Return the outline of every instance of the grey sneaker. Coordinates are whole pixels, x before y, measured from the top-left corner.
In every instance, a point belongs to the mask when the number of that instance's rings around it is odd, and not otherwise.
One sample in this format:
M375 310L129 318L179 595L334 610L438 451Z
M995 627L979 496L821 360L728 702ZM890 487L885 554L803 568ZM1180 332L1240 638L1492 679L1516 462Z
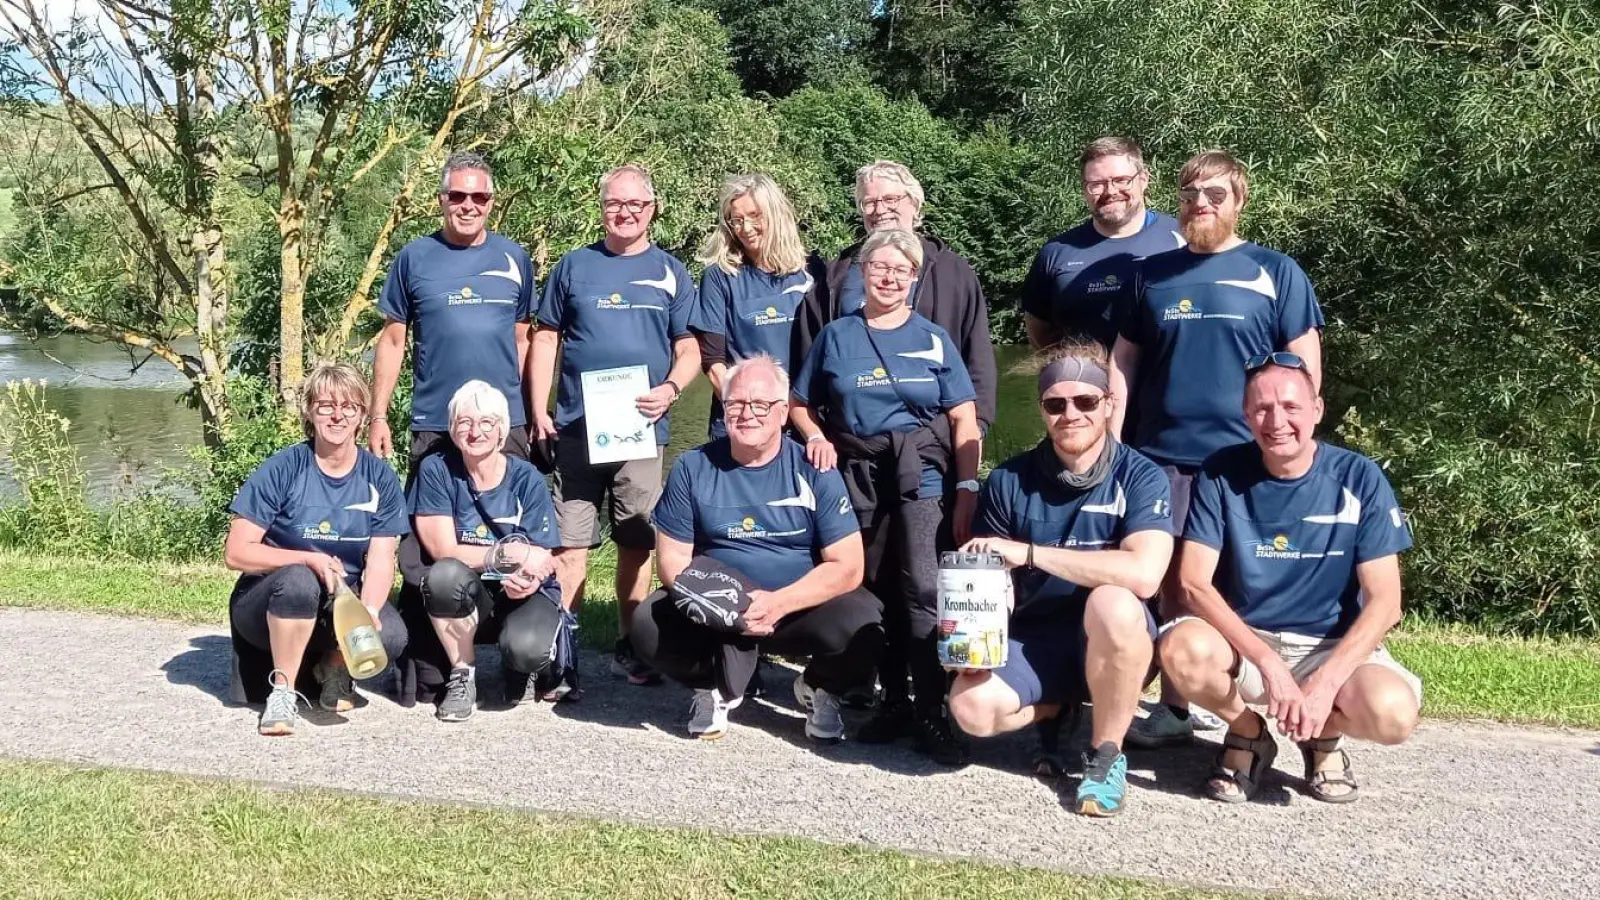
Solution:
M304 699L294 688L287 676L280 670L274 670L268 677L272 687L258 724L259 734L267 736L288 736L294 734L298 721L298 702Z
M742 698L730 702L723 699L719 691L702 689L695 691L691 704L690 716L687 725L688 732L704 741L718 740L725 736L729 728L728 713L742 702Z
M816 689L811 691L811 706L804 731L809 739L824 743L837 743L844 738L844 725L840 709L841 705L840 699L826 690Z
M354 708L355 693L352 678L347 668L342 664L331 664L325 660L316 664L313 671L315 679L320 683L319 706L325 710L335 712L345 712Z
M1194 726L1190 719L1179 719L1166 704L1157 702L1145 718L1136 718L1126 736L1126 744L1143 749L1153 749L1192 742L1194 735Z
M445 693L436 712L436 717L442 722L461 722L467 720L473 714L476 701L476 688L473 669L465 666L453 667L445 687Z
M793 682L793 691L796 702L800 709L809 713L813 710L814 694L814 689L805 682L804 674L796 676Z

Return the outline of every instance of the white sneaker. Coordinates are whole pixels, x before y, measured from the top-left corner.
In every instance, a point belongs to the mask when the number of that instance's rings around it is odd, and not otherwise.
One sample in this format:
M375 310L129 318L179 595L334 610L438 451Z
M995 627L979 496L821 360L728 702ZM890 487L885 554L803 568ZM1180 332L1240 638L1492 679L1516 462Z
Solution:
M1183 744L1192 741L1194 736L1194 725L1190 719L1179 719L1166 704L1157 702L1146 717L1135 719L1125 738L1127 744L1142 749L1152 749Z
M801 709L809 713L813 708L813 702L814 690L804 681L804 675L800 674L793 679L793 691L796 702Z
M809 691L811 705L805 728L806 735L812 740L825 743L836 743L844 739L844 724L842 719L840 699L825 690L817 689Z
M1189 707L1191 723L1195 731L1214 731L1223 730L1228 726L1225 722L1211 712L1191 703Z
M723 699L718 690L695 690L691 705L690 716L687 725L688 732L701 740L708 741L717 740L725 736L729 728L728 713L737 707L742 699L730 702Z

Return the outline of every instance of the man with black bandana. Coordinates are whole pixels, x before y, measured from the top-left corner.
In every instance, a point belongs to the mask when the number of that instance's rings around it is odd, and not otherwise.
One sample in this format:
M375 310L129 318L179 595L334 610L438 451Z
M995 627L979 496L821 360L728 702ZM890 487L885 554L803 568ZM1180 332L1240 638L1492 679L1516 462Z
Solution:
M1091 752L1084 757L1084 776L1077 789L1075 809L1089 816L1113 816L1124 807L1127 764L1120 747L1137 709L1142 687L1148 681L1157 625L1143 600L1157 592L1173 549L1170 486L1159 467L1139 453L1119 444L1110 432L1111 402L1106 354L1100 345L1088 342L1058 348L1038 376L1039 402L1048 435L1038 446L1007 461L988 476L967 550L996 552L1013 571L1016 605L1011 617L1007 663L999 669L962 671L948 701L954 721L971 736L992 736L1041 722L1049 774L1060 774L1054 757L1056 731L1044 725L1086 700L1093 700Z

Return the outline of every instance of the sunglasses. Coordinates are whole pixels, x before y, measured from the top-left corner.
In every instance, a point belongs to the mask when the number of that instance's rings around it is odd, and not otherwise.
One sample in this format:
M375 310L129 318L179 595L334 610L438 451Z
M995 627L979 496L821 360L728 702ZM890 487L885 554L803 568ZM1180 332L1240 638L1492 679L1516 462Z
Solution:
M1099 408L1107 396L1103 395L1077 395L1070 397L1053 397L1040 399L1039 403L1044 412L1051 416L1060 416L1066 413L1069 404L1079 412L1088 413L1092 412Z
M470 199L476 206L487 206L492 200L494 195L489 192L471 192L451 190L443 193L447 201L450 205L459 205Z
M1251 356L1246 360L1245 367L1247 373L1252 373L1270 364L1282 367L1300 370L1309 373L1309 367L1303 358L1295 353L1284 351L1278 351L1273 353Z
M1221 186L1209 186L1204 188L1184 187L1179 190L1180 199L1187 203L1192 204L1203 194L1213 206L1219 206L1226 201L1230 194L1230 188Z

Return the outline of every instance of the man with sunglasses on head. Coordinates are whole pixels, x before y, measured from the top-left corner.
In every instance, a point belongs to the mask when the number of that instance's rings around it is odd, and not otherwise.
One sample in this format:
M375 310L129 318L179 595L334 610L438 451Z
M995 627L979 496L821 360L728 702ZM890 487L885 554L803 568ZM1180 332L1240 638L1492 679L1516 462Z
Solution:
M1253 440L1219 450L1208 459L1195 481L1179 572L1192 615L1168 624L1159 651L1165 674L1183 694L1212 710L1230 724L1222 750L1203 791L1214 800L1240 804L1255 795L1279 748L1268 728L1272 722L1300 748L1307 792L1315 799L1336 804L1355 801L1358 789L1349 757L1340 746L1343 735L1390 745L1406 741L1416 724L1422 698L1422 682L1384 651L1382 639L1401 618L1402 585L1398 554L1412 545L1407 522L1379 465L1359 454L1315 440L1324 407L1307 360L1289 351L1252 356L1239 370L1249 375L1242 406ZM1265 707L1265 717L1248 706Z
M386 320L375 348L372 418L367 442L374 453L387 458L394 448L387 414L404 355L408 330L414 328L410 459L412 480L424 455L450 446L447 405L456 390L471 380L485 381L511 401L506 454L527 459L528 400L523 379L534 312L535 267L521 245L486 228L494 203L494 182L488 163L476 152L452 152L443 166L438 194L443 227L404 246L392 262L377 305Z
M1168 215L1147 208L1145 197L1150 178L1139 145L1128 138L1108 136L1092 141L1082 152L1079 167L1083 197L1091 213L1090 219L1048 241L1038 254L1022 286L1022 303L1029 342L1038 350L1068 337L1093 338L1110 352L1117 336L1115 314L1132 294L1138 264L1149 256L1179 248L1185 245L1178 222Z
M1285 349L1300 355L1314 384L1320 387L1323 314L1307 276L1291 257L1243 239L1237 232L1238 218L1250 195L1245 166L1225 152L1207 151L1190 158L1179 175L1179 222L1188 246L1147 259L1140 267L1131 301L1124 309L1113 354L1112 389L1119 402L1113 410L1112 428L1122 438L1163 467L1172 484L1174 527L1181 532L1188 510L1191 485L1200 465L1218 449L1250 439L1250 431L1240 411L1246 382L1242 362L1253 356ZM1158 747L1192 740L1194 727L1186 701L1164 681L1161 703L1129 733L1129 743L1138 747ZM1183 551L1177 549L1160 595L1160 617L1167 622L1185 612L1177 579ZM1128 403L1138 409L1137 421L1123 422Z
M1144 599L1156 593L1173 548L1170 489L1166 477L1151 460L1119 443L1109 428L1112 409L1106 353L1098 343L1085 340L1057 347L1037 377L1046 437L1033 449L1013 457L992 472L982 492L973 538L964 549L997 552L1013 572L1015 595L1006 665L993 671L962 671L951 692L950 710L960 728L975 736L990 736L1037 724L1045 746L1035 768L1040 775L1057 778L1063 769L1057 753L1061 722L1073 720L1081 703L1092 700L1091 752L1086 755L1074 807L1085 816L1114 816L1125 806L1127 764L1121 748L1150 672L1156 623Z
M728 730L728 713L742 702L761 651L812 658L793 686L798 701L809 711L804 733L813 740L830 744L844 738L839 697L844 690L868 678L883 643L882 604L862 586L865 560L859 525L840 471L816 469L798 444L784 437L791 388L783 366L766 353L756 353L728 369L723 409L727 435L679 455L654 514L659 577L667 589L654 594L635 612L632 631L639 656L695 690L688 723L689 733L705 741L722 738ZM731 626L714 616L693 618L673 598L684 596L684 574L708 571L708 559L724 577L703 593L725 596L730 584L750 602Z
M668 410L697 374L701 357L688 324L696 296L694 282L683 264L652 241L649 229L659 205L650 174L638 165L624 165L606 172L598 182L604 239L566 253L549 273L538 308L529 372L534 413L534 436L542 448L553 446L555 502L562 546L555 554L565 607L576 611L583 599L588 553L602 543L600 509L610 508L610 537L617 546L616 583L620 637L614 653L613 670L633 684L659 684L661 676L635 656L629 636L632 613L650 590L649 562L655 539L650 516L662 488L663 450L668 440ZM584 373L639 365L647 366L650 389L635 399L636 409L653 424L653 457L591 465L582 385ZM552 387L557 395L554 416L547 410Z

